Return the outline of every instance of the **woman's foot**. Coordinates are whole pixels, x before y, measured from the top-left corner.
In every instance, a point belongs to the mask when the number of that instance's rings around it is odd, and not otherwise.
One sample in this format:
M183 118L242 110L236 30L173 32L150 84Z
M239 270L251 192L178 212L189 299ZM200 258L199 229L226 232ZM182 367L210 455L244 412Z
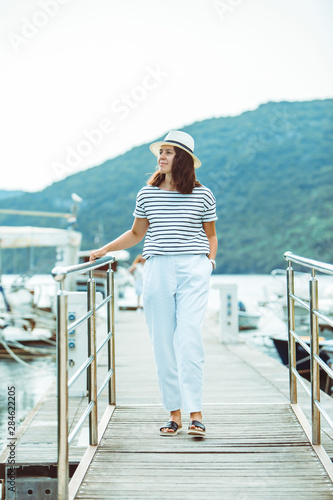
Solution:
M174 434L178 431L177 430L181 429L182 425L181 416L181 410L178 410L170 412L170 420L171 422L175 422L178 426L178 429L176 430L166 427L162 427L160 430L160 434L167 434L169 433Z
M188 429L188 434L199 436L201 436L201 437L205 436L205 427L202 423L202 413L200 412L193 412L191 413L190 414L190 423ZM201 424L200 426L197 424Z
M194 413L190 413L190 420L191 422L195 420L201 422L202 422L202 413L200 412L192 412ZM190 425L189 428L194 429L199 429L194 425Z

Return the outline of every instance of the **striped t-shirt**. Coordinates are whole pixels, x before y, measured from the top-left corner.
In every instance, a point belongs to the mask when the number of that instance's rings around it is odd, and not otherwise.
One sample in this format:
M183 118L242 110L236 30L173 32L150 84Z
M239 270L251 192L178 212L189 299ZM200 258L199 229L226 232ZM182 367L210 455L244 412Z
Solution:
M147 218L149 222L149 227L146 234L143 252L143 257L147 258L154 255L197 254L210 254L210 249L208 239L203 228L203 223L217 220L216 211L216 202L211 190L204 186L195 187L191 194L182 194L176 191L168 191L149 185L142 188L137 195L136 206L133 215L137 218Z

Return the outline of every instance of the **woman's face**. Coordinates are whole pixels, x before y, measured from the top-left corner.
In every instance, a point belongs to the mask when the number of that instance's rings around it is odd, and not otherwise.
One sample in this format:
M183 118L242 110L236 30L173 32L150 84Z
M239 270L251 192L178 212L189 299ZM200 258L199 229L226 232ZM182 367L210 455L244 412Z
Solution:
M163 174L171 174L173 160L176 154L174 147L169 145L162 145L159 152L158 163L159 167L159 171Z

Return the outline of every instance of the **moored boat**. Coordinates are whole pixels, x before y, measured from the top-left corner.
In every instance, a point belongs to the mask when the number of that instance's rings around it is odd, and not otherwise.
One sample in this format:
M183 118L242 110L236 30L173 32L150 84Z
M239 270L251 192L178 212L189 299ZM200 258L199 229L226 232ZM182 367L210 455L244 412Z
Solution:
M4 280L0 275L0 357L12 357L18 361L21 357L33 357L37 355L53 354L55 350L55 334L56 324L53 303L56 286L50 276L44 276L44 282L41 275L33 275L39 271L30 267L26 272L18 276L7 275ZM0 226L1 250L43 247L54 247L56 251L56 265L71 265L77 263L79 250L81 242L81 233L71 230L26 226L20 227Z
M306 379L310 381L310 356L298 341L295 342L296 352L296 366L299 373ZM333 336L330 335L327 337L320 336L319 341L319 357L331 368L333 368ZM271 338L283 364L287 366L289 365L288 352L288 339L283 337L271 336ZM333 394L333 382L323 369L320 368L320 388L328 394L332 396ZM310 338L307 336L301 336L301 338L306 344L310 346Z

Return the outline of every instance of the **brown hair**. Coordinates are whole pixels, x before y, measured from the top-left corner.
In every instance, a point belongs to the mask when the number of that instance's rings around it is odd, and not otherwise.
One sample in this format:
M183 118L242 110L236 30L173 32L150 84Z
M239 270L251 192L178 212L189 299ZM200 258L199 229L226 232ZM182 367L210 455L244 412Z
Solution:
M176 154L173 160L172 169L172 175L173 183L177 191L183 194L187 194L192 193L194 187L202 186L196 179L193 157L182 149L175 146L174 147ZM165 175L157 171L148 180L147 184L158 187L165 180Z

